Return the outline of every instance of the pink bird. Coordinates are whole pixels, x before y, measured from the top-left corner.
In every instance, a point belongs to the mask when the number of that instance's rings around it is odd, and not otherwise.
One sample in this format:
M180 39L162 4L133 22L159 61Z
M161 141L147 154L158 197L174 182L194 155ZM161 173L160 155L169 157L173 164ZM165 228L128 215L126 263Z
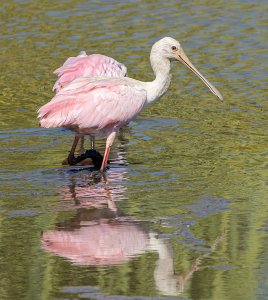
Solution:
M52 90L57 92L76 78L88 76L89 77L97 77L101 76L114 77L123 77L127 76L127 69L125 65L121 63L110 57L104 55L98 54L87 55L85 51L81 51L77 57L72 57L68 58L60 68L56 69L53 73L57 75L58 78L54 85ZM95 147L95 138L91 136L91 148L94 149ZM80 148L83 148L84 140L82 136L81 140L81 144Z
M80 77L74 80L58 92L53 99L38 110L38 117L40 126L47 128L54 127L63 127L72 130L75 134L75 138L68 158L70 162L75 161L74 152L80 137L87 135L94 137L99 136L106 137L106 147L102 163L100 170L105 172L110 150L119 128L125 125L135 118L144 107L160 98L167 90L171 81L171 61L179 61L183 63L199 77L218 98L222 100L223 98L219 91L196 69L187 57L178 41L170 37L166 37L156 42L152 47L150 57L151 65L155 75L155 79L150 82L144 82L127 77Z

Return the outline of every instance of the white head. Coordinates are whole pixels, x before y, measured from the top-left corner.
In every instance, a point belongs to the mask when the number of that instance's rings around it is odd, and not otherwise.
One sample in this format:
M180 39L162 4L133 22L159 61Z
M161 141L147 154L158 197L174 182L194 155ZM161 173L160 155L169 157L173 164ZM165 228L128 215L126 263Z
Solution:
M194 66L190 61L184 52L179 42L179 41L176 40L170 37L165 37L158 41L152 46L151 55L151 60L153 57L157 57L162 59L166 59L170 61L179 61L183 63L185 65L199 77L217 97L221 100L223 100L223 98L220 92L201 74Z
M170 60L171 61L176 60L176 53L181 47L180 43L176 40L170 37L165 37L158 41L152 46L151 55L157 55Z

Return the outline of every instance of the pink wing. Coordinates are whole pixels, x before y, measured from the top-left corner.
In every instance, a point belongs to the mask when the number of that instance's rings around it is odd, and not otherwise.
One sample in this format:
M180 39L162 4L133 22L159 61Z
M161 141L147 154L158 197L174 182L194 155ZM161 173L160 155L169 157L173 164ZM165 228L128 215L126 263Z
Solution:
M92 80L89 78L83 77L75 80L59 92L50 102L43 106L38 111L38 118L41 126L46 128L53 127L64 127L79 133L94 135L101 133L106 135L110 130L116 127L120 127L127 123L139 113L145 104L146 98L146 90L141 86L128 78L115 78L99 80Z
M124 227L119 223L112 224L106 223L108 220L99 220L98 225L81 226L81 228L71 231L53 230L42 233L42 246L45 250L73 261L75 263L82 265L108 265L122 263L141 253L145 252L148 246L147 241L148 237L145 232L140 229L135 223L124 223Z
M53 87L53 91L56 90L56 92L67 85L75 79L81 77L87 76L92 77L98 76L117 77L125 77L127 74L127 68L122 64L110 57L98 54L86 55L86 52L82 51L77 57L72 57L68 58L62 66L53 72L59 77Z

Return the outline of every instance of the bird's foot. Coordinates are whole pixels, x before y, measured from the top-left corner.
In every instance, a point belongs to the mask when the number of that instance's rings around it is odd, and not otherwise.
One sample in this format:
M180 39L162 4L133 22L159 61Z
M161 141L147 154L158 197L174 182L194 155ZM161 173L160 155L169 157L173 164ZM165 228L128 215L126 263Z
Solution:
M76 165L78 163L77 158L76 159L74 155L70 153L67 159L68 164L74 166L72 165Z
M94 149L89 149L91 150L84 151L86 152L82 154L75 158L76 164L88 158L90 158L91 159L94 166L95 167L99 169L101 166L102 165L103 157L99 152Z
M95 168L100 169L102 164L103 158L103 157L99 152L94 149L89 149L91 150L86 150L85 152L81 154L76 157L74 155L70 154L69 155L66 163L66 160L62 163L64 164L68 164L72 166L76 165L84 161L85 161L86 164L91 164L85 160L90 159L91 159L92 163L93 164ZM83 166L83 163L82 164Z

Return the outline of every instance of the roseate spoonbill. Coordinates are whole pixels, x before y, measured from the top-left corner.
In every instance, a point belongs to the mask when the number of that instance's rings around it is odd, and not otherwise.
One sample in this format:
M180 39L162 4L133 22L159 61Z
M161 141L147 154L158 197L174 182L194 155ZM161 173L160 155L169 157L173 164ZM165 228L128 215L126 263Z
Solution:
M58 92L53 99L38 110L38 117L40 126L47 128L54 127L63 127L74 131L75 137L69 156L70 161L75 160L74 154L79 138L85 135L106 137L106 147L100 171L105 171L110 150L119 128L125 125L138 115L142 108L160 98L167 90L170 84L171 79L170 66L172 60L180 61L196 74L218 98L222 100L223 98L219 91L196 69L185 54L179 42L170 37L165 37L155 43L152 47L150 57L151 65L155 75L155 79L151 82L144 82L127 77L81 77L74 80Z
M110 57L103 55L99 54L95 54L87 55L85 51L81 51L79 55L75 57L71 57L66 60L63 65L54 71L53 73L57 75L58 78L54 85L52 90L57 92L76 78L88 76L89 77L97 77L101 76L114 77L123 77L127 76L127 69L125 65L121 63ZM95 147L95 138L91 136L91 148L94 149ZM84 139L82 136L81 141L81 148L83 148Z

